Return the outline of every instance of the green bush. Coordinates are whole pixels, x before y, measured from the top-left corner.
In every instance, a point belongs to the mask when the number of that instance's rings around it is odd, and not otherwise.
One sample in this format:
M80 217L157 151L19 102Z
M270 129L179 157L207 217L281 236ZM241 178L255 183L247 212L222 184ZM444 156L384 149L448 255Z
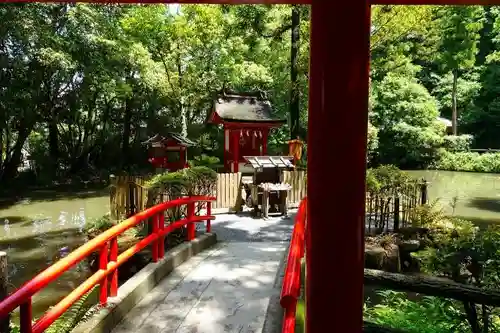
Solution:
M376 193L391 191L395 190L402 187L407 184L414 182L416 181L405 172L393 165L384 165L372 169L368 169L366 176L367 192Z
M369 302L365 303L364 315L366 320L385 326L400 329L410 333L469 333L470 329L464 316L460 303L455 301L433 297L425 296L420 301L410 301L406 293L390 291L383 291L378 294L382 297L382 301L376 305L371 305Z
M468 135L462 135L456 136L452 135L446 136L443 139L443 146L447 151L452 152L460 152L469 151L473 141L473 137L474 136L466 134Z
M203 166L197 166L180 170L176 172L169 172L156 175L145 184L156 198L156 202L170 201L184 196L203 195L214 195L217 178L217 173L209 167ZM186 213L185 207L179 207L168 210L166 218L171 221L175 221L184 217ZM201 208L200 203L197 207L198 212Z
M406 77L401 77L390 73L380 82L372 82L370 101L370 123L378 129L378 147L375 162L385 164L394 164L408 168L425 167L437 157L438 148L442 147L445 130L443 125L437 122L438 110L436 99L430 95L426 88L413 79Z
M108 214L107 214L103 216L95 219L90 220L85 226L85 233L91 237L99 234L107 230L115 225L115 222L110 218L112 217Z
M487 153L481 154L473 152L441 152L439 160L432 164L431 168L439 170L456 171L483 172L487 172L496 173L500 172L500 153Z
M146 183L146 187L166 194L171 198L175 198L188 195L208 195L213 193L213 190L217 180L217 173L208 167L204 166L198 166L180 170L176 172L169 172L156 175Z
M202 156L198 156L194 157L194 159L189 161L189 165L192 167L204 166L213 169L215 169L221 166L220 160L218 157L205 155L205 154L200 155Z

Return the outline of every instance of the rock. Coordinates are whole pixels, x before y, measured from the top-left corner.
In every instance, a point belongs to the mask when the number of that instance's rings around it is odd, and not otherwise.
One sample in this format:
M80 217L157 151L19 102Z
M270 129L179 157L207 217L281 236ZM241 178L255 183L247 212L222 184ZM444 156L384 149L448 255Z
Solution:
M404 240L399 243L399 248L400 252L409 253L418 251L420 248L421 244L419 240Z
M397 273L396 272L401 272L401 267L399 251L399 247L394 244L392 244L386 247L386 258L384 264L384 271Z
M365 268L377 269L381 270L383 266L384 260L386 254L385 250L381 247L376 245L370 244L365 244L365 251L364 255L365 259Z
M423 236L429 234L429 230L428 228L420 227L407 227L403 228L400 228L398 232L406 239L418 239Z
M385 248L378 245L368 243L365 246L365 268L377 269L389 272L401 272L401 266L398 246L393 244L389 245Z

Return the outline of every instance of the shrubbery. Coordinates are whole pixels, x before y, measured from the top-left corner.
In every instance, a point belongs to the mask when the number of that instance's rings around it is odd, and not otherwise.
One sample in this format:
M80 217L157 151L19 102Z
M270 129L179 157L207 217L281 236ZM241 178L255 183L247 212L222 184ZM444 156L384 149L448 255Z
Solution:
M469 151L471 147L473 140L473 136L471 135L465 134L467 135L460 135L456 136L452 135L446 136L444 137L443 148L450 152L462 152Z
M496 226L482 231L471 222L458 219L452 216L446 216L437 205L437 203L420 206L414 213L419 216L413 222L415 226L425 228L429 231L419 240L427 245L426 249L411 254L414 258L420 261L421 271L436 276L447 277L454 281L465 284L471 284L477 287L492 289L498 289L500 285L500 227ZM481 332L500 332L500 315L497 309L479 305L475 305L464 307L464 303L458 301L421 295L415 300L409 300L407 294L389 291L385 291L379 294L383 298L379 304L373 305L368 302L365 305L365 319L386 326L403 329L408 332L444 333L453 332L462 333L471 332L471 324L479 328Z
M410 177L407 173L392 165L384 165L372 169L368 169L366 176L367 192L373 193L377 193L395 190L411 182L413 183L415 182L414 178Z
M483 172L493 172L495 173L500 172L500 153L487 153L481 154L473 152L457 152L455 153L446 151L442 151L438 160L431 165L431 168L439 170L456 171Z
M176 172L170 172L156 175L145 184L149 189L168 196L171 199L182 196L201 195L209 195L214 193L217 177L217 172L206 166L197 166L189 168L183 169Z

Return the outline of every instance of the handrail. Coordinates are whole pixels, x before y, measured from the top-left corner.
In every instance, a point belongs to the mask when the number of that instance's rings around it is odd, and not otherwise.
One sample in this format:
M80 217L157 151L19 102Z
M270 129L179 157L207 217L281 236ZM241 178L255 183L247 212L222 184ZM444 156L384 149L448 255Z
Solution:
M210 221L216 219L211 214L211 202L217 200L213 196L190 196L162 203L138 213L107 230L78 248L43 271L14 292L0 303L0 318L3 318L15 309L20 306L20 315L21 333L41 333L46 329L72 305L96 285L100 283L100 305L106 305L108 297L108 276L111 275L111 280L109 284L110 296L116 296L118 288L118 267L147 246L152 244L152 258L155 263L164 256L164 238L170 232L187 224L187 241L194 239L196 230L194 223L207 221L207 232L210 232ZM97 250L100 250L99 259L99 270L91 276L57 304L49 310L32 326L32 296L59 277L65 272ZM118 255L118 246L117 237L127 230L148 219L150 219L152 233L127 250ZM164 223L164 210L187 204L187 218L171 223L166 227ZM207 202L207 215L201 216L195 216L195 202Z
M300 289L301 283L300 279L301 275L301 260L304 256L305 252L305 237L307 217L307 198L304 198L301 202L298 210L292 234L287 261L282 287L280 302L285 311L284 315L284 319L282 327L282 333L295 333L295 321L297 303L300 296Z

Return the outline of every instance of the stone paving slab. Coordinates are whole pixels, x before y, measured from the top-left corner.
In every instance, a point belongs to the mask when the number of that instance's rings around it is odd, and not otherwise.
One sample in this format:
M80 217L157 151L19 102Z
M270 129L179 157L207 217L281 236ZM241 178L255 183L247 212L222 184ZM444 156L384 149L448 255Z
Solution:
M262 242L256 243L240 242L220 243L212 250L194 257L177 268L175 272L165 279L133 309L121 323L114 329L112 333L157 333L220 333L224 332L253 333L262 332L270 297L273 292L275 278L287 244L279 242Z
M278 313L280 288L279 275L283 267L283 261L293 227L294 210L287 219L279 216L266 219L257 219L249 216L232 214L218 215L212 226L220 242L213 249L203 252L181 265L141 301L112 332L115 333L267 333L275 330L266 328L263 332L263 326L277 326L274 319L269 320L269 312Z

